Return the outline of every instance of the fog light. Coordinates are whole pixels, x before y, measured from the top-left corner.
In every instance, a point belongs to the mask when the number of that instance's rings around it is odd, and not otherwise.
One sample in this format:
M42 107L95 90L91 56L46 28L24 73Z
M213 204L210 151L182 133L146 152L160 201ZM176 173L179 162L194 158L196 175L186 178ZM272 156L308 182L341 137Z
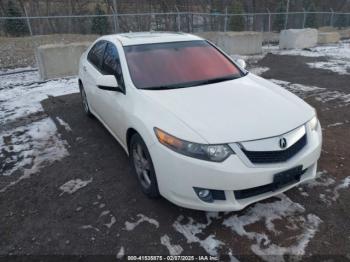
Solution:
M198 196L201 198L205 198L209 196L210 192L208 189L202 189L198 191Z
M212 195L211 190L202 188L198 188L194 187L194 190L199 198L203 201L206 202L213 202L213 198Z

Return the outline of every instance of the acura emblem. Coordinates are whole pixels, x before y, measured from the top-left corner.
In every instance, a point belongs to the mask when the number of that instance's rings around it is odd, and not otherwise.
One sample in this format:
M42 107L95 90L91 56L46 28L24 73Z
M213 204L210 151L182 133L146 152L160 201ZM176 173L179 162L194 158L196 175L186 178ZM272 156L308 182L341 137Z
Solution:
M287 147L287 142L286 138L280 138L279 143L280 148L284 149L285 148Z

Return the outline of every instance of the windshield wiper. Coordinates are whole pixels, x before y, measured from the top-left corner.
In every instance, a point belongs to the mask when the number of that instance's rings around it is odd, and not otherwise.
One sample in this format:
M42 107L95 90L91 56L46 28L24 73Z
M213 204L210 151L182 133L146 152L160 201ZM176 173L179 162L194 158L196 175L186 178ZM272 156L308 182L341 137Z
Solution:
M141 88L139 89L146 90L164 90L175 89L187 87L189 86L181 85L169 85L167 86L159 86L149 87Z
M210 84L217 83L225 81L233 80L239 78L240 78L240 77L229 75L231 76L227 76L215 78L201 81L197 81L199 82L195 84L197 85L199 85Z

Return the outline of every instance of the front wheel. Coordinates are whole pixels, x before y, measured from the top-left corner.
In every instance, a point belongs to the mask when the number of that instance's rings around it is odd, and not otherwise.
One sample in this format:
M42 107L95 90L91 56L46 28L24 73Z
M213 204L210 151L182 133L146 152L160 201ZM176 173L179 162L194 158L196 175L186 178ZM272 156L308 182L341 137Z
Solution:
M129 157L132 168L137 177L138 181L141 186L143 192L150 198L157 198L160 196L158 188L156 176L151 157L148 150L146 145L142 139L137 133L131 139L130 146L130 150Z

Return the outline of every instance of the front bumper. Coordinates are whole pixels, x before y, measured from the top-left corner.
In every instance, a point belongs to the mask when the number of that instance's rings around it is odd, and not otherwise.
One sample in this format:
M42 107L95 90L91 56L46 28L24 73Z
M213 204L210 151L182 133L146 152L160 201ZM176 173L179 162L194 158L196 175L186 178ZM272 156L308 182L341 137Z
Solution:
M317 161L320 155L322 141L321 128L319 125L317 131L312 131L307 128L307 143L303 149L290 159L285 162L276 164L264 164L254 165L247 163L240 151L231 156L222 163L218 163L200 160L182 155L175 152L160 144L153 144L149 149L153 162L158 182L159 190L162 196L177 205L193 209L209 211L231 211L240 210L252 203L281 193L305 181L315 178L317 167ZM306 170L299 182L283 187L277 190L264 193L242 199L235 199L234 191L248 189L273 183L273 176L276 174L300 165ZM205 202L198 198L193 188L194 187L218 190L223 190L225 194L226 200L216 200L211 203Z

